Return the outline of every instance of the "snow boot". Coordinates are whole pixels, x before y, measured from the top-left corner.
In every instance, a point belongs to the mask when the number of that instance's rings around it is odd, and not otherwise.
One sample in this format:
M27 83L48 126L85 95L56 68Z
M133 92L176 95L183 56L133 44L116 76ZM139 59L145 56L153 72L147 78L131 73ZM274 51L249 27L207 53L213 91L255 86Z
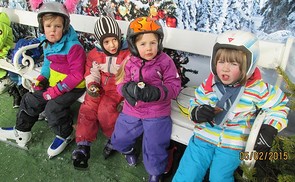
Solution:
M54 140L50 146L49 147L47 151L49 158L50 159L54 157L55 156L56 156L62 152L66 147L74 138L73 134L70 135L66 138L65 139L57 135L56 136Z
M9 95L12 96L13 96L13 108L19 108L21 100L23 95L29 91L22 86L23 85L18 85L18 86L14 84L13 87L12 85L8 91Z
M20 105L21 99L21 95L20 95L16 85L13 85L8 91L9 95L12 96L13 96L13 108L18 108Z
M166 167L165 170L164 174L166 175L167 174L171 171L173 165L174 153L176 149L177 151L177 147L175 146L171 147L173 148L168 149L168 162Z
M106 160L114 151L113 150L113 148L111 142L111 141L109 138L103 150L103 155Z
M124 152L125 158L126 160L130 167L131 166L136 166L137 162L138 156L137 156L134 148L131 149L131 150L125 153Z
M28 90L21 85L17 85L19 86L16 86L21 97L25 96L23 95L25 94L30 91Z
M14 84L11 80L11 79L6 76L6 77L0 79L0 94L4 93L9 90L10 87Z
M46 116L45 111L44 111L40 113L38 117L38 121L44 120L47 121L47 117Z
M149 175L149 182L162 182L162 175Z
M74 168L78 170L83 170L88 168L88 160L90 157L90 146L84 145L78 145L77 149L74 150L72 154L72 157Z
M30 140L32 135L31 132L24 132L17 130L13 127L6 128L2 127L4 128L0 128L0 140L5 142L6 143L16 146L23 149L28 150L27 146L26 145L29 140ZM12 140L14 141L11 141Z

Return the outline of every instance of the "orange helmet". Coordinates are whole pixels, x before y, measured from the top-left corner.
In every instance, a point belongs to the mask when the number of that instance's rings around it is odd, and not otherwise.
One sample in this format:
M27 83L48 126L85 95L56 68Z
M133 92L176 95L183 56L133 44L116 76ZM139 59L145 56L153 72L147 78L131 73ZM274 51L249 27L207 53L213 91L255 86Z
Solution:
M148 17L141 17L137 18L131 22L130 23L127 32L127 40L130 52L135 56L139 56L139 53L135 45L135 39L137 36L137 35L145 33L155 33L159 36L158 53L159 53L162 51L163 47L163 40L164 36L163 29L160 23L156 20L152 18Z

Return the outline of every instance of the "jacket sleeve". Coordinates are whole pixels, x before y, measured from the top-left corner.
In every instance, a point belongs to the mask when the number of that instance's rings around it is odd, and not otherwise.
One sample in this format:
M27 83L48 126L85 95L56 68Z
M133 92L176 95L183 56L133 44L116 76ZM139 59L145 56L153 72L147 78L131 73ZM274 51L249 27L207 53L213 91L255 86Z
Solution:
M86 87L88 87L88 84L93 82L97 84L100 84L100 80L101 76L100 73L99 64L94 60L96 60L95 55L97 54L96 50L97 51L95 47L94 49L89 52L86 59L85 70L85 75L84 75L86 83Z
M260 83L264 85L262 90L260 93L263 93L261 101L256 105L260 108L261 108L266 111L266 116L263 124L267 124L272 126L278 130L279 133L283 129L288 126L287 125L288 121L287 116L290 110L286 105L288 101L288 99L284 93L281 89L275 86L270 85L266 83Z
M73 89L84 79L85 67L86 55L84 50L82 46L77 44L73 46L72 47L67 55L67 59L69 64L69 74L63 79L59 85L59 90L64 93L65 92L67 92Z
M159 101L166 100L175 99L178 95L181 89L181 80L176 67L173 61L169 57L168 65L164 67L163 74L163 82L162 87L159 87L161 94Z
M195 98L191 98L188 112L188 116L191 120L192 118L191 113L194 108L204 104L212 105L213 102L209 99L208 94L207 96L208 92L206 91L205 90L205 86L207 82L208 79L206 79L200 86L196 88L194 92Z
M50 61L44 57L44 61L41 69L41 75L42 75L48 79L49 79L50 75Z

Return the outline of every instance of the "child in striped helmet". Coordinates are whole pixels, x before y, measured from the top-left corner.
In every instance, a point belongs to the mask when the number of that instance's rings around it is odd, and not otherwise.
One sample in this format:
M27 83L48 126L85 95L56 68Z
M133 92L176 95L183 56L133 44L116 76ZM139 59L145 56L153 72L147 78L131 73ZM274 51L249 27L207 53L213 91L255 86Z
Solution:
M102 16L95 22L94 35L97 41L96 47L89 52L87 57L85 78L87 91L85 97L85 99L80 108L76 128L76 137L77 149L74 150L72 156L74 168L87 168L88 166L87 162L90 156L90 147L92 142L96 139L99 128L101 129L106 138L109 139L114 129L115 122L121 110L121 102L123 101L123 97L119 95L116 89L116 83L115 76L119 67L123 61L129 54L126 40L122 38L121 30L116 20L108 16ZM103 151L104 158L107 159L112 152L112 146L108 140Z

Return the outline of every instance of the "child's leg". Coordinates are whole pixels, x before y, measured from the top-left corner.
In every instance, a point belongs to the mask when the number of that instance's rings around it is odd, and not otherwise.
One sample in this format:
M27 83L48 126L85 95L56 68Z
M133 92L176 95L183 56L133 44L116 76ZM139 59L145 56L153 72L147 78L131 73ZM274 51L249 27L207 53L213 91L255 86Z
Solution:
M73 129L73 122L70 110L70 106L80 97L81 97L84 92L84 89L75 89L62 95L53 100L49 100L45 108L45 112L48 120L48 124L51 129L56 135L56 136L52 143L49 147L47 151L49 158L51 158L61 153L69 143L73 140L74 136L72 135Z
M117 110L117 105L122 101L122 97L116 92L110 91L108 91L104 93L106 94L101 95L101 101L98 108L97 113L97 115L102 131L107 138L110 138L114 130L114 127L119 114L119 113Z
M143 133L142 121L138 118L124 114L125 113L120 113L116 122L115 126L114 131L111 138L111 143L114 149L122 153L125 153L132 150L137 138Z
M32 134L31 135L31 130L38 118L39 113L44 109L46 102L42 97L42 93L40 92L36 92L34 93L29 93L25 94L21 102L19 111L18 112L15 127L1 128L0 129L0 136L1 140L6 141L15 140L18 146L22 148L27 149L26 145L27 143L30 139Z
M24 95L22 100L21 101L20 107L17 116L16 127L15 127L17 130L26 132L31 131L31 129L35 123L38 119L39 114L44 110L46 102L48 101L44 100L42 94L43 92L38 91L33 93L28 93Z
M48 125L52 130L55 134L63 138L65 138L69 136L72 132L73 130L73 126L72 128L73 121L70 110L70 106L80 97L84 94L84 89L75 89L71 91L64 94L60 96L55 99L51 100L48 101L45 108L45 112L48 120Z
M97 112L99 100L99 98L94 98L86 94L84 100L84 101L80 106L79 113L77 118L76 133L76 143L83 142L85 141L92 142L96 139L98 130L99 128L97 117Z
M186 149L181 159L179 166L173 179L173 182L202 182L208 168L211 163L214 153L216 146L213 145L204 141L198 139L193 136L192 136Z
M88 160L90 157L90 150L91 142L93 142L96 138L99 127L98 121L97 118L97 110L100 99L99 97L95 98L90 96L91 95L86 94L84 100L84 101L80 106L80 107L77 120L76 129L76 133L75 137L76 137L77 148L74 150L72 154L73 164L76 169L84 169L88 167Z
M241 162L239 156L240 151L231 149L223 148L216 147L215 153L210 169L210 182L221 182L219 181L228 182L233 182L234 180L234 172L240 164Z
M167 165L168 159L168 152L167 150L170 144L170 140L172 128L172 121L170 116L165 117L156 118L148 119L144 119L143 124L144 129L143 140L143 158L145 167L147 171L150 175L159 175L163 174Z

